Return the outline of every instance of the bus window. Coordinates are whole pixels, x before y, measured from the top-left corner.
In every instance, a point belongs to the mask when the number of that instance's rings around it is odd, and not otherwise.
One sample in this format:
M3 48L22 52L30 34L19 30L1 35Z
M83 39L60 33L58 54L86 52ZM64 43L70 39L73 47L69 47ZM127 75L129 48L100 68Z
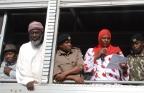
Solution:
M44 24L45 24L46 14L46 9L42 9L41 11L37 9L33 10L31 9L27 9L25 10L19 10L21 11L15 10L11 11L8 13L8 17L6 31L5 35L4 42L11 42L15 43L18 47L25 42L28 42L29 40L28 34L27 31L27 27L29 23L30 22L34 20L36 20L42 22Z
M105 7L96 7L90 8L92 7L78 8L61 8L60 13L59 29L59 33L64 32L68 32L71 34L72 38L72 42L74 45L75 46L79 47L82 51L82 52L84 56L88 48L96 46L98 42L97 39L98 32L100 28L105 27L110 28L112 32L112 44L119 45L122 50L124 55L126 56L129 54L130 50L130 37L134 34L139 33L144 34L144 30L143 25L144 19L143 14L144 16L144 7L139 5L137 6L115 6L109 7L111 6Z
M73 38L72 39L74 44L82 49L83 54L85 54L86 50L90 47L94 47L97 43L97 38L98 30L102 27L107 27L111 29L112 33L112 43L120 46L122 49L125 55L127 55L129 52L129 42L130 36L136 33L144 33L143 23L144 19L143 17L144 13L144 7L140 6L134 6L136 7L131 6L127 7L128 6L120 6L118 7L104 7L86 8L62 8L60 12L60 19L59 28L59 32L69 32L71 33ZM69 22L66 21L68 20Z
M28 30L28 26L29 22L34 21L34 20L42 22L43 25L45 25L46 17L46 9L22 9L18 10L11 10L7 11L7 21L5 31L4 37L3 44L12 43L16 45L19 51L19 48L22 44L27 42L29 41ZM1 80L0 82L3 82L14 83L17 81L13 80L8 80L4 79L6 80ZM3 58L2 59L3 61Z

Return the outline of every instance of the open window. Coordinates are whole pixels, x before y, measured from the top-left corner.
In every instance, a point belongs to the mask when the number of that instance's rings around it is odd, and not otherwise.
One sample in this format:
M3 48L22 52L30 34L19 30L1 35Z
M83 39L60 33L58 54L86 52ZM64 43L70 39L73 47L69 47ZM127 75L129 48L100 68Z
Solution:
M5 31L5 36L4 41L5 43L9 42L13 42L15 44L19 47L22 44L29 41L29 39L27 31L29 22L36 20L42 22L43 25L45 25L46 15L46 9L27 9L23 10L13 10L8 12L8 16L7 25Z
M127 55L129 52L129 45L130 38L133 34L138 33L144 34L144 30L143 26L144 16L143 18L144 12L144 7L139 5L140 6L122 6L104 7L96 7L92 8L88 7L84 8L62 8L60 12L60 16L59 31L62 32L69 32L72 34L72 38L74 45L80 47L84 55L88 48L93 47L97 44L97 37L99 29L103 27L107 27L111 29L112 35L112 44L114 44L119 45L125 55Z
M4 38L2 42L3 44L3 45L7 43L12 43L16 45L18 50L19 50L20 46L24 43L28 42L29 41L28 30L28 26L30 22L35 20L38 21L42 22L42 23L45 27L46 15L46 10L45 8L43 9L20 9L7 10L7 17L6 26L4 30L5 33L3 35ZM16 80L12 80L4 79L5 80L1 80L0 82L6 82L11 83L16 82ZM0 15L0 17L0 30L1 28L1 21L2 19ZM2 56L2 61L3 59L3 54Z
M97 37L99 29L103 27L106 27L110 29L112 33L112 44L120 46L121 50L122 50L124 55L126 56L129 54L130 50L130 39L133 34L139 33L144 34L143 22L144 20L144 7L140 5L128 5L123 6L114 6L94 7L83 7L75 8L77 7L67 8L62 8L60 9L59 30L57 31L62 32L68 32L70 33L72 37L72 41L73 45L79 47L82 51L82 53L84 56L88 48L96 46L98 42L97 39L99 37Z

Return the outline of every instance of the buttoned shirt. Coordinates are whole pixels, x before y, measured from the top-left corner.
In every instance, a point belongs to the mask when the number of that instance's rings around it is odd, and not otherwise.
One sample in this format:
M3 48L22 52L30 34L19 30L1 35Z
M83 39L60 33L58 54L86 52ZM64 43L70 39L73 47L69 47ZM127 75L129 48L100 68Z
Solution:
M54 74L54 76L59 73L69 70L75 67L76 66L80 67L82 70L83 62L82 54L79 48L72 48L70 52L66 53L65 52L61 50L57 50L57 52L55 58ZM81 75L79 74L78 74L76 75Z

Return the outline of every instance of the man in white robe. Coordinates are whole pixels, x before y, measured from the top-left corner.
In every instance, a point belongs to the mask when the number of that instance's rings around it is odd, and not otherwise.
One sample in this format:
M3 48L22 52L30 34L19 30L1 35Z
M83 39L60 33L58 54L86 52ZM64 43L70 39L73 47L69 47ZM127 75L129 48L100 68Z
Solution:
M42 70L43 64L41 52L42 52L42 47L43 37L44 29L43 25L39 22L35 21L33 21L29 24L28 29L28 30L30 41L27 43L23 44L20 48L17 62L16 71L16 76L17 82L22 84L26 86L28 90L34 90L34 84L37 83L41 83Z

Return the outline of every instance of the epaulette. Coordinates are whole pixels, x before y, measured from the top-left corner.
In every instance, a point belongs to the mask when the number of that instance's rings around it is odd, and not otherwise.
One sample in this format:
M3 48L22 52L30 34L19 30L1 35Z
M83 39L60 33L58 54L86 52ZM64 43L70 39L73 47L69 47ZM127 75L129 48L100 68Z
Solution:
M73 47L72 49L73 53L75 51L81 52L80 48L76 47Z
M72 49L75 49L80 50L80 48L76 47L72 47Z

